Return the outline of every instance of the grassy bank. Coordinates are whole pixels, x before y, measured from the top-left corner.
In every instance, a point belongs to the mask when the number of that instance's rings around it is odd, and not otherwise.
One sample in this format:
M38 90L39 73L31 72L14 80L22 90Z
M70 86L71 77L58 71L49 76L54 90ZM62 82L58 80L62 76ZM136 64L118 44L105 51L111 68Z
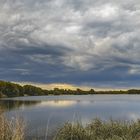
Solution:
M98 119L94 119L94 120L85 126L84 124L84 126L80 123L67 123L61 128L60 128L53 134L53 138L48 140L140 140L140 123L139 119L137 122L130 122L112 121L114 120L107 121L105 122ZM0 140L26 140L25 135L25 124L21 119L17 118L13 120L7 120L3 113L0 113ZM39 137L35 138L33 139L35 140L39 140Z
M125 122L113 121L111 120L107 122L104 122L98 119L96 119L94 120L85 126L84 126L79 123L74 124L70 123L66 123L58 132L54 140L140 140L140 121L134 122Z
M0 110L0 140L24 140L24 131L25 123L19 118L18 117L14 119L10 120L6 119L5 115L4 115L2 110Z

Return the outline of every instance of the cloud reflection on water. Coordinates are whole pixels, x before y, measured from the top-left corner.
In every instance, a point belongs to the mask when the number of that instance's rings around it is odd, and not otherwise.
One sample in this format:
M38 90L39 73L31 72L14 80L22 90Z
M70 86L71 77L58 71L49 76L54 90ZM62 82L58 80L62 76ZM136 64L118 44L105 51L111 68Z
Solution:
M43 106L57 107L67 107L72 106L76 104L76 101L73 101L70 100L68 101L69 100L65 101L61 100L63 101L59 100L56 100L52 101L43 101L38 105L42 107Z

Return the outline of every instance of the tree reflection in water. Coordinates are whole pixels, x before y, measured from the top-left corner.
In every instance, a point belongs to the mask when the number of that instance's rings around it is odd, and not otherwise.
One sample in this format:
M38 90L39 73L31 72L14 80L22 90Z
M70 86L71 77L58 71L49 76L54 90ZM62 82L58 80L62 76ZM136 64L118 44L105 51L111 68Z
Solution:
M41 103L41 101L26 101L12 100L0 100L0 108L5 111L9 111L13 109L19 109L21 107L29 106L33 106L37 104Z

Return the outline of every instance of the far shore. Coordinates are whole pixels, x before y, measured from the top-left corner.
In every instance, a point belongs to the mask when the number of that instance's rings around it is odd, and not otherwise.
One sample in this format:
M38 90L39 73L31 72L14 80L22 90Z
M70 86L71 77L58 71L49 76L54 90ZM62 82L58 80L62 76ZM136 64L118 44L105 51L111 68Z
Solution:
M101 95L108 95L106 94L113 95L125 94L130 95L136 95L134 94L140 95L140 89L136 89L122 90L118 90L102 91L96 91L93 89L91 89L87 91L83 90L79 88L78 88L75 90L68 89L64 89L54 88L53 90L49 90L43 89L42 88L30 85L26 85L22 86L21 85L10 82L0 81L0 98L16 97L35 96L46 96L65 95Z

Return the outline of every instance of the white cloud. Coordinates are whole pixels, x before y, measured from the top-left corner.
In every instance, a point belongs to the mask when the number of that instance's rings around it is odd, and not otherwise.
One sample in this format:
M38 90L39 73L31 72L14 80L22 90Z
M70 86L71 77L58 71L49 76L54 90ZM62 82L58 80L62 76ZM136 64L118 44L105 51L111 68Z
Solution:
M133 0L128 0L127 2L120 0L97 0L99 1L91 0L68 0L70 1L62 0L21 0L23 1L16 0L12 1L12 0L3 1L5 0L0 0L0 50L3 50L7 48L7 51L23 50L34 46L36 50L36 54L21 54L19 55L32 62L43 63L44 60L48 60L47 61L46 65L51 64L55 65L57 63L63 67L71 68L75 71L91 71L91 69L94 74L94 71L106 70L106 69L115 67L124 66L128 67L125 73L130 74L139 74L139 68L135 68L135 66L140 64L140 55L139 57L140 49L140 19L140 4L139 0L131 1ZM46 54L39 54L39 48L42 49L47 48ZM57 57L53 56L50 51L55 51L55 52L59 50L63 53L58 52ZM63 52L62 49L63 50L68 50ZM50 52L50 56L48 56Z

